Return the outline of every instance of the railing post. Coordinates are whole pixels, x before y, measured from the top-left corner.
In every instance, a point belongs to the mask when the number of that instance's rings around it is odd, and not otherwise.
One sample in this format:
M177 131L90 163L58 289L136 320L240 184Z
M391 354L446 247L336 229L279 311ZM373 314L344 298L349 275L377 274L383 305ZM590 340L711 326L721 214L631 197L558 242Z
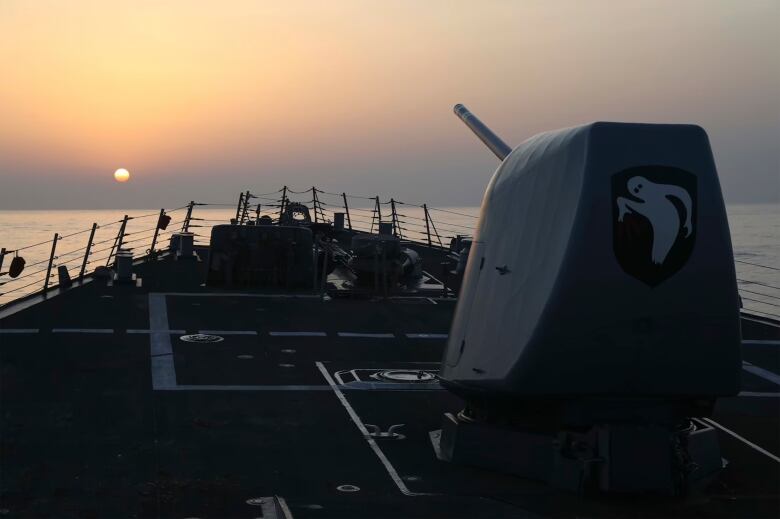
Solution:
M349 230L352 230L351 220L347 201L347 197L345 193L343 191L342 195L347 221Z
M249 190L247 190L244 197L244 204L240 223L243 224L246 220L247 222L248 217L250 198L252 198L252 196Z
M372 218L371 227L369 232L371 233L373 230L374 222L374 218L376 218L378 227L382 220L381 215L381 208L380 201L377 195L375 198L375 207L374 211L375 215Z
M237 206L235 220L238 225L239 222L239 218L241 211L242 206L243 204L244 194L245 193L241 192L239 198L239 200Z
M0 276L2 273L2 266L4 262L4 258L6 254L6 248L4 247L0 249Z
M391 219L393 227L393 235L399 238L403 238L400 226L400 222L397 214L395 202L392 197L390 201L391 203L391 215L392 213Z
M442 241L441 242L441 237L438 232L435 226L435 224L432 218L428 212L428 219L433 230L433 233L436 237L440 247L444 247Z
M59 238L58 233L55 233L53 238L51 251L46 273L46 277L45 277L43 290L46 291L48 287L52 267L55 256L57 242Z
M91 250L94 238L95 232L97 228L97 223L93 223L89 237L81 267L79 275L80 282L83 279Z
M311 189L312 193L312 204L314 215L314 222L317 223L318 221L318 211L317 202L316 189L313 185Z
M157 223L152 240L149 251L149 256L151 259L154 255L156 245L159 234L160 228L160 223L162 219L165 214L164 208L161 208Z
M282 215L284 214L287 196L286 198L287 189L287 185L283 186L281 202L280 201L279 223L281 223Z
M118 233L107 260L106 266L109 266L114 255L116 251L117 251L121 248L125 232L126 225L129 218L126 214L123 219Z
M191 220L193 208L196 202L192 201L188 204L187 212L182 226L182 232L188 232Z
M432 246L429 221L429 215L428 211L427 204L423 204L424 213L425 219L425 225L426 229L427 241L429 246Z

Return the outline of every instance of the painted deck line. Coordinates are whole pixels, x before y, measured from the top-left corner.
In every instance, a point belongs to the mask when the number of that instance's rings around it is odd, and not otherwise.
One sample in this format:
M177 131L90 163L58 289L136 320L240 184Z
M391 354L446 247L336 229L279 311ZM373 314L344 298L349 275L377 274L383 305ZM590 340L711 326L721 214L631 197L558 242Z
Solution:
M780 340L743 340L741 345L775 345L780 346Z
M755 450L763 454L777 462L780 463L780 457L777 456L763 448L751 442L745 438L741 436L735 432L725 427L711 419L707 418L702 418L702 420L719 429L744 443Z
M401 478L396 470L376 442L371 436L360 418L354 410L325 367L322 362L317 361L316 365L343 406L352 420L355 424L385 468L393 481L402 493L409 496L416 496L436 495L438 494L420 493L410 491Z
M743 360L743 364L742 368L746 371L775 384L780 385L780 375L778 375L773 372L757 366Z
M276 499L282 512L283 517L279 519L294 519L293 515L289 507L284 498L280 496L276 496Z
M448 334L424 333L407 333L406 336L407 338L416 339L448 339Z
M37 329L0 329L0 334L22 334L35 333L39 333L39 329L35 328Z
M245 293L214 293L204 292L200 293L178 292L167 292L160 295L179 297L239 297L281 299L318 299L321 297L316 294L267 294Z
M113 334L115 330L111 329L106 329L70 328L54 328L51 333L82 333L105 334Z
M247 330L243 331L239 330L200 330L197 332L201 334L216 335L258 335L257 331L253 331Z
M371 333L349 332L338 332L339 337L367 338L395 338L395 335L392 333Z
M152 385L154 390L176 388L176 378L175 367L168 323L166 296L158 293L150 293L148 305L149 311L149 321L150 329L155 331L150 334L150 343L151 365Z
M753 392L745 391L740 393L736 396L741 397L748 397L769 398L780 398L780 392Z
M272 331L268 332L270 336L279 337L327 337L327 332L321 332L286 332Z
M125 333L132 334L140 334L161 333L165 333L182 335L186 333L186 330L159 330L137 329L127 329Z
M174 385L176 386L157 388L161 390L180 391L329 391L332 389L327 385Z

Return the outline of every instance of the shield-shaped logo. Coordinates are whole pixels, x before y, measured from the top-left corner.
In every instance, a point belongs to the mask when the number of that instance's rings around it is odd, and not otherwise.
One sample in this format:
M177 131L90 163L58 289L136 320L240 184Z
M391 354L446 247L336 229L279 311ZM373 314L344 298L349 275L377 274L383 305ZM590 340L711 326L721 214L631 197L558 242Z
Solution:
M656 286L680 270L688 260L694 247L696 232L697 199L696 178L694 174L677 168L662 166L642 166L624 170L612 175L613 225L613 244L616 258L625 272L651 286Z

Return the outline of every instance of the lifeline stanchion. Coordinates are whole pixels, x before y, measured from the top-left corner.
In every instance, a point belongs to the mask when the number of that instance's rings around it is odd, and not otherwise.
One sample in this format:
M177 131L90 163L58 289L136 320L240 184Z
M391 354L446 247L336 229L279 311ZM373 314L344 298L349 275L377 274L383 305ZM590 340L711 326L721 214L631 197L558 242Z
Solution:
M44 281L44 285L43 289L44 291L48 288L49 280L53 263L55 256L57 242L59 237L59 233L55 233L52 242L52 246L49 260Z
M84 256L80 270L79 277L80 282L83 279L88 261L91 250L93 243L95 232L97 228L97 223L93 223L85 251Z

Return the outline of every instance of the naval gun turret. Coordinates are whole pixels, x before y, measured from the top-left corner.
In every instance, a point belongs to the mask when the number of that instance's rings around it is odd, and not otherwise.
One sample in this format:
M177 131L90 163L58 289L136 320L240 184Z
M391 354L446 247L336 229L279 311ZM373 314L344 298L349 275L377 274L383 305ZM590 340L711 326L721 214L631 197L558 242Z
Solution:
M442 459L497 469L539 479L574 490L684 493L716 474L722 465L715 432L706 421L717 398L739 392L741 371L739 309L733 256L724 204L707 135L699 126L687 125L596 123L536 135L512 150L460 104L454 110L502 161L486 189L441 370L442 384L465 399L468 405L458 416L446 414L437 452Z

